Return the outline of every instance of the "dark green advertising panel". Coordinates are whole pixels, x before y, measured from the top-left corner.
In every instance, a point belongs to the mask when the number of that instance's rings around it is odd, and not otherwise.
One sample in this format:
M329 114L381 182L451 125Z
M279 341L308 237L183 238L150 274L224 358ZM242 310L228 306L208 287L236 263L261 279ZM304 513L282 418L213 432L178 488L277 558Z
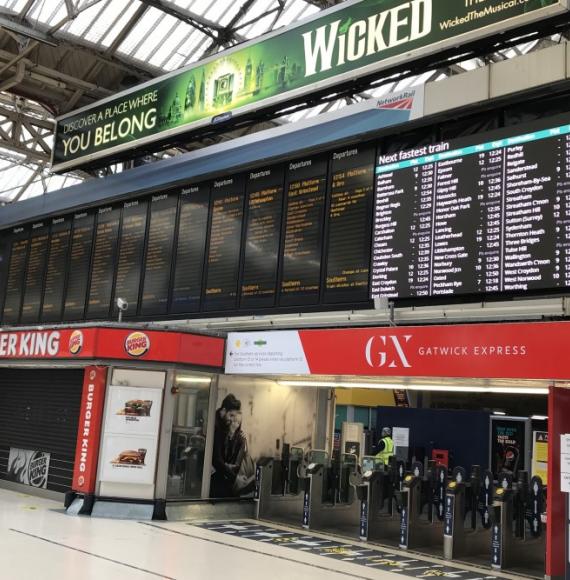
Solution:
M206 60L58 119L53 161L53 170L63 170L157 141L170 139L183 132L276 104L347 81L420 56L424 56L460 42L466 42L568 10L566 0L360 0L345 3L298 25L224 52Z

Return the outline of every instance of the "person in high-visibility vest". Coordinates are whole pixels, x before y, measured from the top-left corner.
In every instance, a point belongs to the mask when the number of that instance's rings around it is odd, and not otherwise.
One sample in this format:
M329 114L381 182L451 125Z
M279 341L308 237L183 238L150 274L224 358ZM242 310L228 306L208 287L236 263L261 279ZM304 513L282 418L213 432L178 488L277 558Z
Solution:
M394 454L394 443L392 439L392 433L391 428L387 427L383 427L381 434L381 438L378 445L378 452L375 458L378 463L388 466L390 459Z

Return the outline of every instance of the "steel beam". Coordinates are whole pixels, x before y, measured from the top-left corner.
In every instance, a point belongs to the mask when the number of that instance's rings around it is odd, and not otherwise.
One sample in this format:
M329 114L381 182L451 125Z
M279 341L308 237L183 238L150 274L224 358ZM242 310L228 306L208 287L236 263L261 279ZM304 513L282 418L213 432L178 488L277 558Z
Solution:
M199 30L204 34L215 40L219 38L221 34L225 33L226 29L220 25L201 16L196 14L190 10L183 8L165 0L140 0L146 5L151 6L188 24ZM237 42L245 41L245 38L236 33L233 36Z

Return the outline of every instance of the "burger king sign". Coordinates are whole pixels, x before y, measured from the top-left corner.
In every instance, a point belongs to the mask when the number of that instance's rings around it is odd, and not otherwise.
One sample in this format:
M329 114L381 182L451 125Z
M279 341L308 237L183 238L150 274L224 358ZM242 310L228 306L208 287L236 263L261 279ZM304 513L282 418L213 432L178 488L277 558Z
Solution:
M136 331L138 332L133 332L126 337L125 342L125 349L128 355L132 357L138 358L143 356L149 351L150 347L150 339L145 333Z

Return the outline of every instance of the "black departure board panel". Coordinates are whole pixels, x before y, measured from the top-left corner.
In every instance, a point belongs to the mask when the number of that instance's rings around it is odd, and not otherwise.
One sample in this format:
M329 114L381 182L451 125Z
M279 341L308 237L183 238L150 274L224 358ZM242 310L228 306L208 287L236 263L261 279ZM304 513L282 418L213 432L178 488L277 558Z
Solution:
M71 248L69 262L69 270L64 307L64 321L79 320L84 317L89 277L95 221L95 214L83 212L75 215L73 221L73 226L71 238Z
M41 320L45 322L55 322L61 320L67 271L68 260L71 244L71 232L72 222L71 218L57 218L52 220L51 227L51 231L47 256L45 281L42 307Z
M278 313L323 309L370 308L370 299L379 296L415 300L464 300L480 295L553 294L570 288L570 132L569 115L561 116L441 143L433 141L434 130L405 134L401 146L392 138L376 143L356 143L334 151L252 168L243 173L214 177L209 181L141 194L117 204L0 232L0 312L3 324L117 319L116 298L122 298L130 304L125 316L155 318Z
M110 313L113 288L114 275L117 252L121 212L120 208L108 207L99 209L97 219L91 269L91 275L87 308L87 319L108 318Z
M13 324L17 323L19 319L23 293L22 292L29 247L29 229L24 227L18 227L13 230L10 245L10 255L6 285L6 289L2 321L6 324Z
M357 301L365 301L369 294L369 277L371 245L375 158L376 154L375 148L352 147L332 154L330 201L328 213L328 245L326 257L325 303Z
M281 282L280 287L280 304L286 306L295 306L317 304L319 300L320 289L322 254L327 176L327 156L297 160L288 164L286 190L285 231L284 237Z
M138 303L147 224L148 201L135 200L135 201L124 202L120 236L114 299L121 298L129 303L125 316L136 315ZM112 310L115 311L115 305Z
M0 235L0 323L2 319L3 306L5 294L10 254L10 237L7 235Z
M39 319L46 266L46 262L49 242L49 222L41 222L32 224L29 247L29 251L23 289L24 293L20 323L27 324L39 321Z
M207 263L206 286L204 302L205 309L210 311L236 309L237 305L238 283L242 230L244 210L244 178L240 176L214 181L212 188L212 205L209 244L207 254Z
M245 240L240 300L240 307L247 308L271 307L275 305L277 290L277 276L282 217L284 168L266 168L249 173L246 197L246 213Z
M183 188L180 193L180 210L174 279L172 295L171 312L176 313L199 311L201 299L209 210L210 190L209 183Z
M530 291L570 286L570 124L513 135L514 129L454 142L446 142L388 155L380 155L377 169L372 286L372 296L412 297L483 293Z
M174 193L165 193L152 196L150 204L150 222L147 245L144 275L143 292L141 307L141 313L145 315L166 314L168 309L168 297L171 274L176 217L178 204L178 196Z

